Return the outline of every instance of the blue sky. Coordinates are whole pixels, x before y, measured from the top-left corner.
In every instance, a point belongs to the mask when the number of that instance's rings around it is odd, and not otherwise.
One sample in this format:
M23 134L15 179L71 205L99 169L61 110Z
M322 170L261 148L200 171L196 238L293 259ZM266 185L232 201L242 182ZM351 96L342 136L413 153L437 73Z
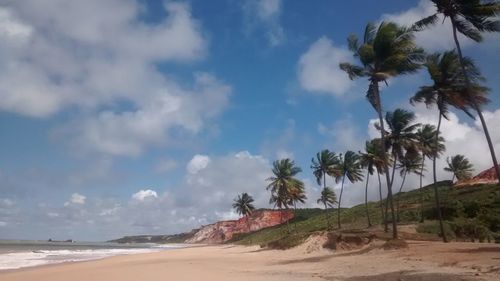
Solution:
M394 1L384 6L375 1L289 1L271 0L239 1L220 0L212 1L84 1L61 4L56 1L0 1L0 156L0 238L4 238L101 240L128 234L179 232L218 220L236 217L230 208L232 198L245 191L255 195L259 207L268 207L264 180L269 174L270 162L281 157L292 157L303 169L302 178L308 187L309 207L315 206L318 190L309 168L311 159L317 151L326 148L339 152L361 149L366 139L376 136L369 122L376 116L364 97L367 81L350 82L338 69L338 62L354 59L346 49L345 38L352 32L361 34L366 23L390 20L407 25L434 11L430 1ZM500 152L500 133L497 128L500 117L500 82L496 79L500 62L500 36L488 34L480 46L462 38L465 54L474 58L488 80L492 102L485 109L495 145ZM443 127L443 133L449 142L447 155L466 154L479 171L490 166L481 129L475 122L456 112ZM409 106L408 100L418 87L429 82L425 71L392 80L382 91L386 110ZM430 52L453 48L449 26L444 24L417 35L416 41ZM360 184L346 186L346 205L356 204L363 197ZM436 111L416 107L419 122L435 122ZM377 198L373 188L369 198ZM410 177L408 188L415 182ZM441 171L441 178L450 177Z

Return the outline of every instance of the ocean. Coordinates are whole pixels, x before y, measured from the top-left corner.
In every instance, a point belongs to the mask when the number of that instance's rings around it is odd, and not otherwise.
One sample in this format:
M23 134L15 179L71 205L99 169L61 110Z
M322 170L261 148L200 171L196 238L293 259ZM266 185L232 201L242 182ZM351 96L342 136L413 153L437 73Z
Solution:
M177 244L123 244L103 242L62 242L30 241L0 240L0 270L16 269L57 263L83 261L99 259L112 256L154 252L177 248L181 248L185 245Z

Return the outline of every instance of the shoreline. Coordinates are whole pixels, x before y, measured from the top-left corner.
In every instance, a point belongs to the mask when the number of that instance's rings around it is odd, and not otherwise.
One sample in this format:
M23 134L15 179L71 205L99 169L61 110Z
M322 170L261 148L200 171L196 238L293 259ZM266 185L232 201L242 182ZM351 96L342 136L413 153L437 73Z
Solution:
M125 256L147 254L169 251L177 249L188 248L195 246L196 245L188 244L173 243L171 244L159 244L155 247L107 248L102 249L110 251L118 250L118 252L99 253L100 248L88 249L66 249L52 250L52 249L32 251L27 251L9 252L0 254L0 259L4 255L6 255L8 259L12 255L24 255L23 259L27 262L27 265L21 265L17 267L8 268L8 263L6 264L7 268L0 268L0 273L20 271L38 268L69 264L78 263L97 261L120 256ZM29 254L45 254L45 257L30 257ZM29 264L29 261L36 261L40 263ZM69 253L60 253L60 251L69 251ZM82 251L90 251L85 253L81 257ZM22 260L20 260L18 264L22 264Z
M334 252L323 250L307 253L299 248L287 250L275 250L261 249L257 246L217 245L196 245L192 247L174 249L150 253L142 253L107 257L97 260L79 261L0 271L0 280L19 281L37 280L42 281L73 280L77 281L94 280L126 281L131 280L165 280L166 275L173 280L240 280L244 281L263 280L345 280L353 281L362 280L396 280L405 275L414 275L411 280L432 280L433 276L439 276L439 280L483 280L488 281L496 280L500 274L500 244L459 243L455 242L447 244L435 242L409 241L410 249L387 251L381 249L342 251Z

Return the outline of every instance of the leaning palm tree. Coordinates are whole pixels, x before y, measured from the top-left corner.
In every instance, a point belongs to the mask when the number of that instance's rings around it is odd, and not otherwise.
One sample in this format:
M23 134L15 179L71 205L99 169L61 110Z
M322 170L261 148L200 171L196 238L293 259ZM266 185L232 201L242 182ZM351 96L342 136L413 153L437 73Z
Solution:
M460 33L468 38L478 42L482 42L482 32L500 32L500 22L497 17L500 13L500 4L496 1L466 0L431 0L436 7L437 12L415 23L412 30L420 30L428 26L436 24L439 19L439 14L443 15L445 19L449 19L452 26L453 38L455 43L459 58L466 89L466 96L467 100L474 109L478 115L487 141L498 181L500 185L500 167L498 164L492 141L485 121L482 113L481 104L481 100L474 93L474 77L470 75L470 70L468 69L466 60L462 54L460 43L456 33Z
M328 208L332 208L337 201L337 200L335 192L330 188L328 187L324 187L321 193L320 197L317 201L318 204L323 204L325 209L325 217L327 224L327 228L330 229L330 222L328 216Z
M408 150L403 158L399 158L399 163L396 165L400 172L400 176L402 177L402 182L399 190L397 196L397 221L400 222L400 201L401 193L403 189L406 178L407 175L413 173L421 176L421 171L423 171L421 157L418 151Z
M279 160L273 162L273 166L272 170L273 176L269 177L267 180L269 183L266 189L271 191L271 196L270 203L272 203L280 209L281 212L284 207L287 211L293 201L291 200L292 194L295 190L304 188L303 182L295 178L296 175L302 171L300 167L295 166L295 162L287 158ZM287 228L289 232L289 220L287 220Z
M448 166L444 168L445 171L453 173L452 182L454 181L455 177L459 180L463 180L472 178L473 166L465 156L461 155L456 155L450 158L447 158L447 164Z
M351 80L361 77L367 77L369 81L369 85L366 96L371 104L377 112L380 126L381 138L380 144L384 162L383 166L386 177L388 193L387 197L390 202L393 228L393 239L398 237L392 197L392 183L390 178L387 157L385 150L385 132L382 108L382 104L379 89L379 83L384 82L386 83L389 78L404 74L413 73L419 69L420 63L424 57L424 53L422 49L416 46L414 39L414 31L391 22L382 22L377 28L373 23L366 26L362 42L360 43L356 35L350 35L348 38L348 47L360 61L361 65L355 65L348 63L341 63L340 68L346 72Z
M365 141L365 152L359 152L360 157L360 161L361 167L367 170L366 178L365 193L365 208L367 220L368 227L372 226L369 213L368 204L368 187L370 175L374 173L378 163L381 161L380 156L377 152L378 152L377 148L378 144L372 141Z
M421 169L419 174L420 182L419 188L420 198L420 212L421 217L420 222L422 223L424 220L424 216L423 205L424 207L423 185L422 183L425 165L425 158L435 159L437 155L441 155L445 151L444 138L442 137L438 137L438 142L437 147L435 141L435 137L437 133L435 126L428 124L424 124L418 129L416 134L418 151L420 152L422 161L420 167Z
M336 177L336 182L341 181L341 190L338 202L338 213L337 211L338 219L338 228L341 229L340 215L341 201L343 192L344 184L346 177L352 183L363 180L362 170L360 162L360 156L352 151L347 151L344 156L340 155L339 157L340 161L340 165L339 167L342 174Z
M449 51L441 54L437 53L427 56L426 60L424 64L434 85L420 87L419 91L409 100L411 104L423 102L429 108L436 105L439 113L438 118L436 134L434 136L434 146L439 146L442 117L449 120L449 114L450 106L461 110L471 117L474 118L470 111L470 103L465 95L466 89L464 82L464 77L460 65L460 60L455 51ZM479 84L479 81L483 80L478 70L470 59L464 58L469 78L473 76L472 90L470 94L474 96L477 102L482 105L489 101L486 97L487 89ZM436 159L440 154L432 154L433 164L433 175L434 183L437 183L436 163Z

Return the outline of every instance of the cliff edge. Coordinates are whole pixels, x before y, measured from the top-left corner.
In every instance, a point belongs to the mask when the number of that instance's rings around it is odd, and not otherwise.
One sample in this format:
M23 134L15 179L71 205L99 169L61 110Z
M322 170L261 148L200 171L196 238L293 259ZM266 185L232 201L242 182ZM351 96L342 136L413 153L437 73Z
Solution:
M185 241L185 243L205 243L212 244L225 242L231 239L236 233L246 233L281 224L293 218L295 214L290 210L277 211L275 210L256 210L250 216L241 218L237 220L221 221L209 225L203 226L190 238Z

